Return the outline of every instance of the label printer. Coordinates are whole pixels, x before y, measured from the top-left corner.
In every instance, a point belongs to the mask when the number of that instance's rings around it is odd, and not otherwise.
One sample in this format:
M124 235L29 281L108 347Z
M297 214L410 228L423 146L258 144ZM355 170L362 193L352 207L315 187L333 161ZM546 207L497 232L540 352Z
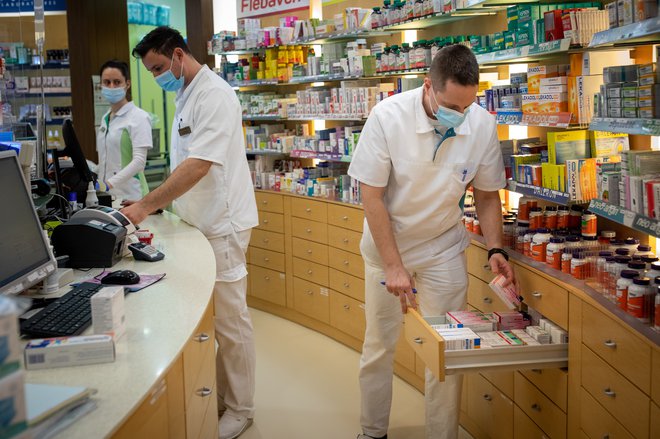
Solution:
M56 227L53 231L51 240L56 256L69 255L69 268L95 268L112 267L123 257L128 235L133 234L136 230L135 226L121 213L117 210L103 206L83 209L73 215L69 221Z

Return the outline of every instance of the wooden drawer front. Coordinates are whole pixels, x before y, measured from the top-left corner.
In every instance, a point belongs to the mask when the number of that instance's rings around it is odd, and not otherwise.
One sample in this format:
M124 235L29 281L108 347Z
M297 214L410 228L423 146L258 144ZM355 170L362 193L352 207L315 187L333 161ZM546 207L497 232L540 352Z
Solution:
M283 234L256 229L252 229L250 244L251 247L259 248L284 253L285 249L284 238Z
M585 302L582 307L582 331L583 343L646 393L650 394L650 380L651 348L616 321Z
M330 246L344 250L356 254L360 255L360 244L362 233L331 225L328 225L328 242Z
M216 378L215 371L215 356L212 354L205 358L202 368L195 382L194 386L189 393L187 388L186 420L187 438L199 437L203 427L205 415L209 406L214 407L217 414Z
M327 202L314 201L306 199L292 198L292 216L305 219L326 223L328 218L327 207Z
M582 386L610 413L628 430L637 438L648 438L649 412L649 398L603 360L584 345L582 345L581 354L581 378Z
M651 418L650 433L651 431L650 438L660 438L660 407L654 403L651 403Z
M362 257L349 252L330 247L328 248L329 255L329 266L335 269L349 274L359 278L364 279L364 263Z
M169 437L168 407L167 386L165 380L161 380L152 388L147 398L133 413L128 419L112 437L114 439L155 438L165 438Z
M394 360L399 364L409 370L413 372L415 371L415 354L413 350L407 342L402 334L399 338L397 342Z
M580 391L580 428L590 437L598 439L602 438L617 439L633 439L632 435L603 408L583 387Z
M467 268L469 273L478 278L488 283L495 277L489 268L487 255L487 251L474 245L470 245L466 250Z
M299 258L293 257L293 272L294 276L310 281L323 286L328 286L328 267Z
M250 258L249 260L251 264L265 268L268 268L276 271L285 272L285 255L282 253L257 248L253 248L250 254Z
M468 274L469 281L467 299L472 306L480 311L489 313L496 311L508 311L509 309L489 286L487 283L471 274Z
M489 433L489 437L495 439L499 438L504 439L509 439L513 437L513 411L514 405L512 401L508 398L493 385L480 375L476 375L468 381L468 407L467 412L469 417L477 423L481 430Z
M218 433L218 425L217 398L215 403L209 402L204 419L202 424L199 439L211 439L217 437ZM175 436L169 436L172 437L177 437Z
M260 211L265 211L277 213L283 213L283 195L277 194L271 194L260 192L255 192L257 206Z
M363 279L351 275L332 268L329 269L330 278L330 288L355 299L361 302L365 302L365 283Z
M528 305L537 310L564 329L568 329L568 292L564 289L536 274L520 266L515 266L516 275L520 282L521 288L521 294Z
M298 218L292 218L292 232L293 236L323 244L327 244L328 238L327 224Z
M482 372L481 375L498 388L501 392L505 394L508 398L513 400L514 396L514 372Z
M656 403L660 404L660 348L654 348L652 354L652 388L651 397Z
M340 206L339 205L329 204L328 207L328 224L329 224L359 232L363 232L364 214L362 209Z
M303 239L297 238L293 238L293 256L306 260L318 263L322 265L328 265L328 249L327 245L317 243Z
M414 311L409 310L404 316L404 325L403 332L406 340L413 349L419 358L416 358L416 368L419 372L424 366L430 370L440 381L444 381L445 372L444 361L445 354L444 349L444 341L438 333L422 318L420 314ZM417 362L421 359L420 363Z
M169 437L176 438L181 438L186 436L186 426L185 403L186 399L184 385L183 355L179 355L176 361L172 365L166 375L169 433Z
M514 439L548 439L548 437L519 407L514 404L514 410L513 417L514 421L513 436Z
M567 413L567 400L568 374L566 370L562 369L534 369L530 370L524 370L520 372L562 410Z
M280 272L275 271L260 267L254 266L249 276L252 296L278 305L285 306L286 302L285 274Z
M294 309L303 314L322 322L326 323L330 323L329 302L329 292L327 288L295 277L293 278L294 288Z
M514 379L514 384L515 402L551 439L566 438L566 415L540 391L533 385L520 373L516 373Z
M183 354L184 386L185 393L188 397L203 366L204 359L209 355L213 355L215 347L215 334L213 316L213 305L210 304L197 328L184 347Z
M366 326L366 321L365 317L364 304L356 300L334 291L330 291L330 324L341 331L359 340L364 340L364 334Z
M280 233L284 233L284 214L259 211L259 224L256 228L260 229Z

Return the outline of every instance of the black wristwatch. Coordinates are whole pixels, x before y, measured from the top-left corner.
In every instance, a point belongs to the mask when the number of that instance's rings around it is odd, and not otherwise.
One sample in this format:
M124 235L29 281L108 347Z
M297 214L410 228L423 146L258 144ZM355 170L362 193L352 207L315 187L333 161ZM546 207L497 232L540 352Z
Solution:
M502 254L507 261L509 260L509 256L507 252L504 249L500 248L490 248L492 249L488 250L488 260L495 254Z

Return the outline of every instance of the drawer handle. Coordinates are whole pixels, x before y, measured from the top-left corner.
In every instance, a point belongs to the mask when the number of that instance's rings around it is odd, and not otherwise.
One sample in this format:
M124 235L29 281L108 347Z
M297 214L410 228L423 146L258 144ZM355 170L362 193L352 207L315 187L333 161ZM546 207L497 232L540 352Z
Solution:
M348 243L349 241L349 239L348 238L344 238L343 241L344 243Z
M262 203L263 204L265 205L269 203L268 202L267 200L263 200Z
M532 410L539 412L541 412L541 407L540 405L535 403L531 407Z
M310 269L306 271L308 272L307 273L310 275L312 275L313 271Z
M343 216L342 219L344 221L348 221L348 216Z
M267 262L271 261L270 260L268 257L264 257L264 261Z
M417 344L423 344L423 341L421 337L417 337L413 339L413 342Z
M312 254L312 250L310 249L308 249L307 252L307 254Z
M267 244L268 242L269 244L269 239L265 238L264 237L263 242Z
M604 389L604 394L609 397L613 397L612 398L616 397L616 393L609 388L605 388L607 389Z
M309 228L307 228L306 230L306 234L307 232L308 234L312 232L313 231Z
M492 396L488 394L484 394L483 397L483 399L490 402L491 400L492 402Z
M343 262L345 266L348 266L349 265L349 261L348 260L344 260Z
M492 299L488 297L484 297L486 298L483 298L483 302L487 304L491 304L492 303Z
M306 293L307 294L311 296L312 294L313 296L313 292L311 290L307 290Z
M606 347L614 349L617 345L616 342L615 342L611 340L606 340L604 343L604 344Z
M265 219L263 221L264 224L268 224L269 222L269 220Z
M346 310L350 310L350 305L346 304L342 307Z
M197 391L197 394L202 397L206 397L211 395L212 394L212 390L207 387L203 387Z
M208 341L210 338L210 336L205 333L200 333L195 339L197 342L202 343Z
M531 371L538 374L542 374L542 370L540 369L532 369Z
M308 213L312 212L311 211L311 208L307 208L304 210Z
M487 271L491 271L491 269L490 265L486 264L487 265L483 265L483 269Z
M537 291L535 291L531 293L532 296L536 298L540 298L542 297L542 293Z
M346 282L342 285L346 288L350 288L350 284Z

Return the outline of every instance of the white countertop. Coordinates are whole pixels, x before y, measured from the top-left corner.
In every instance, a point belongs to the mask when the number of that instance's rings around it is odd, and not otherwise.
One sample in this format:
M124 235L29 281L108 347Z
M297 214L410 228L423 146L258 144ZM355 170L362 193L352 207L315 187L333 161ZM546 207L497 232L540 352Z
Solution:
M166 277L157 283L143 290L127 295L125 303L127 331L116 343L116 361L112 363L31 371L26 371L26 381L32 383L83 386L96 389L98 393L93 397L99 406L59 435L68 439L81 438L97 438L109 436L123 423L148 395L149 391L165 373L181 352L201 319L211 299L215 276L215 260L210 244L200 232L166 211L163 215L151 215L140 227L154 232L153 245L167 255L162 261L153 263L126 258L109 270L130 269L139 273L155 274L166 273ZM87 273L75 270L77 280L91 277L100 273L102 269L93 269ZM84 333L91 334L91 327Z

